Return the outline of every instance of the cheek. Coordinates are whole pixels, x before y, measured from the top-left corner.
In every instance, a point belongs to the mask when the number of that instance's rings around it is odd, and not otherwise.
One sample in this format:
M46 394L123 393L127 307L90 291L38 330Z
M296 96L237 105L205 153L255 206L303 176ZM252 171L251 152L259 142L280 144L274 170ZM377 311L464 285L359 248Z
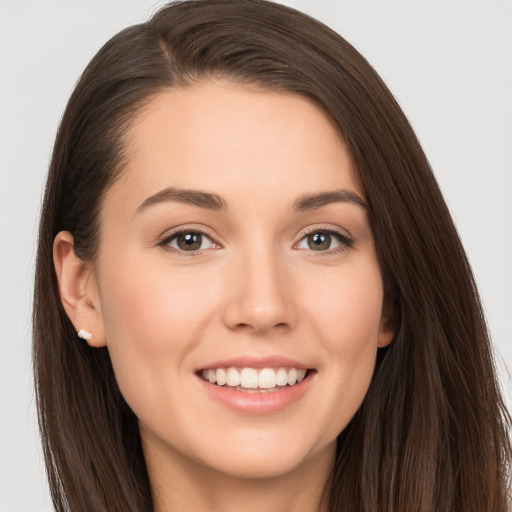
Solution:
M339 363L344 365L347 370L358 367L358 363L365 366L373 366L377 349L380 329L382 305L382 290L378 276L375 280L365 278L354 283L345 283L345 287L335 295L331 297L331 301L325 301L323 305L323 312L319 314L320 318L325 315L322 323L325 327L325 335L320 337L324 342L324 347Z
M139 261L135 258L128 258L105 266L102 275L106 277L101 282L100 294L108 348L118 383L128 402L138 401L138 396L157 398L162 390L162 382L168 382L170 386L182 372L186 371L187 356L200 341L203 326L215 309L211 293L197 293L200 280L203 292L208 286L208 282L191 272L172 272L164 265ZM175 365L169 365L169 361L175 361Z
M324 333L317 338L323 341L325 348L333 355L338 355L351 358L366 350L369 346L376 349L380 328L382 311L383 293L382 283L379 269L376 264L366 266L359 271L348 270L331 272L322 280L316 280L310 284L310 288L316 287L316 292L310 294L309 300L311 315L317 330Z
M327 438L334 438L345 428L359 408L366 394L371 381L375 365L380 329L383 294L382 284L378 265L368 265L363 272L333 272L330 281L322 283L329 289L329 293L319 293L311 294L310 309L314 336L318 341L318 350L324 363L318 372L325 390L323 397L328 416L324 422Z
M207 306L211 305L212 295L203 292L208 286L208 280L193 271L175 271L163 264L155 264L139 258L126 258L126 261L118 261L110 268L106 267L102 273L105 277L101 282L101 296L102 312L108 334L109 343L119 343L125 338L141 344L140 348L148 351L168 345L170 340L179 340L182 334L197 329L203 319L196 314L200 311L207 315Z

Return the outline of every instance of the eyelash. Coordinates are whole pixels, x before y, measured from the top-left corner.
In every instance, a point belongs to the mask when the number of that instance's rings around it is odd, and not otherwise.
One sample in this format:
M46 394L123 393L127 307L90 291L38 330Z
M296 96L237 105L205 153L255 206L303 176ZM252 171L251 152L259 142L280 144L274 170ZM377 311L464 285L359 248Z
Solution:
M202 250L187 251L181 250L174 248L169 245L174 239L181 235L190 233L191 234L199 234L208 238L215 245L220 246L211 233L206 230L200 228L192 227L188 228L187 227L183 228L179 228L169 234L166 234L163 238L159 240L157 245L161 247L166 251L185 256L192 256L201 254Z
M332 227L322 227L315 226L307 228L297 244L293 247L295 247L311 234L320 233L330 235L337 239L340 245L332 249L321 251L315 251L310 249L311 252L317 253L318 256L326 256L340 253L341 252L345 252L353 248L355 244L355 240L347 233L340 230L333 229Z
M332 249L315 251L310 249L311 252L315 253L319 256L336 254L340 252L344 252L353 248L355 244L355 240L347 234L332 228L314 227L307 228L299 240L294 246L294 249L307 237L312 234L319 233L330 235L337 239L340 245ZM172 252L184 256L192 256L202 254L202 250L186 251L173 248L169 244L180 235L187 234L199 234L206 237L215 245L220 246L211 233L204 229L193 227L188 228L179 228L163 237L156 244L166 251Z

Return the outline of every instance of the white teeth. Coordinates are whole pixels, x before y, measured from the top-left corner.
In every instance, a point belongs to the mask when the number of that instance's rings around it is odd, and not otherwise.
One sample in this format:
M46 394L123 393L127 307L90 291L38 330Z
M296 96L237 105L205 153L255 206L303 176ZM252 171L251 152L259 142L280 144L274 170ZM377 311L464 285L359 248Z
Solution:
M221 386L225 385L227 381L227 377L226 372L224 369L218 369L216 372L216 377L217 385Z
M201 375L203 379L211 383L219 386L240 387L246 389L272 389L277 387L292 386L301 382L306 377L307 369L286 368L282 367L278 369L269 368L257 369L248 367L242 368L240 372L234 367L228 368L222 368L202 370Z
M258 376L258 387L267 389L276 387L276 372L272 369L266 368L261 370Z
M227 369L227 385L233 387L239 386L241 382L241 378L240 373L236 370L237 369L232 367Z
M291 385L295 384L297 380L297 371L295 368L291 368L288 373L288 384Z
M281 368L277 371L276 378L276 385L280 386L284 386L288 384L288 374L285 368Z
M252 368L243 368L241 374L241 386L245 388L254 389L258 387L258 374L256 370Z

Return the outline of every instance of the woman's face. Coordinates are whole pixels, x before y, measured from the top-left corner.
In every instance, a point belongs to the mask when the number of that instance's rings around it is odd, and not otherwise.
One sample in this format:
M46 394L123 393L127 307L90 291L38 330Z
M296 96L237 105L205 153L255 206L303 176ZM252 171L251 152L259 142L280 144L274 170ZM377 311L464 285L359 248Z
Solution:
M371 380L377 348L390 342L392 334L383 317L383 288L364 196L345 146L326 116L311 101L294 94L250 90L224 83L207 83L159 94L139 116L130 131L127 170L106 194L101 217L101 247L94 271L97 288L97 303L116 377L125 399L138 417L148 465L162 469L179 463L232 475L255 477L282 475L303 468L332 463L336 438L359 408Z

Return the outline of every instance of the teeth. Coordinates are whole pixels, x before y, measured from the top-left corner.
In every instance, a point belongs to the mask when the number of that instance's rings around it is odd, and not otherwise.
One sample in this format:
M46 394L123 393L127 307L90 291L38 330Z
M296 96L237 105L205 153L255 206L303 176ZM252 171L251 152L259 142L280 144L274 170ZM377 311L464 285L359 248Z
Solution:
M297 380L297 371L295 368L291 368L288 373L288 384L291 385L295 384Z
M281 368L277 371L276 378L276 385L280 386L284 386L288 384L288 375L287 371L283 368Z
M227 377L226 372L224 369L220 369L216 370L216 381L217 385L221 386L225 385L227 381Z
M241 378L240 373L234 368L232 367L227 369L227 385L231 387L235 387L240 385L241 382Z
M242 368L240 372L236 367L231 367L227 368L223 368L204 370L200 373L203 379L213 384L220 386L239 387L247 389L272 389L277 387L292 386L301 382L305 377L307 370L303 369L287 368L282 367L277 369L269 368L264 368L260 370L248 367Z
M276 373L273 369L265 368L260 373L258 376L258 387L267 389L276 387Z
M258 374L256 370L252 368L243 368L240 379L241 386L245 388L254 389L258 387Z

